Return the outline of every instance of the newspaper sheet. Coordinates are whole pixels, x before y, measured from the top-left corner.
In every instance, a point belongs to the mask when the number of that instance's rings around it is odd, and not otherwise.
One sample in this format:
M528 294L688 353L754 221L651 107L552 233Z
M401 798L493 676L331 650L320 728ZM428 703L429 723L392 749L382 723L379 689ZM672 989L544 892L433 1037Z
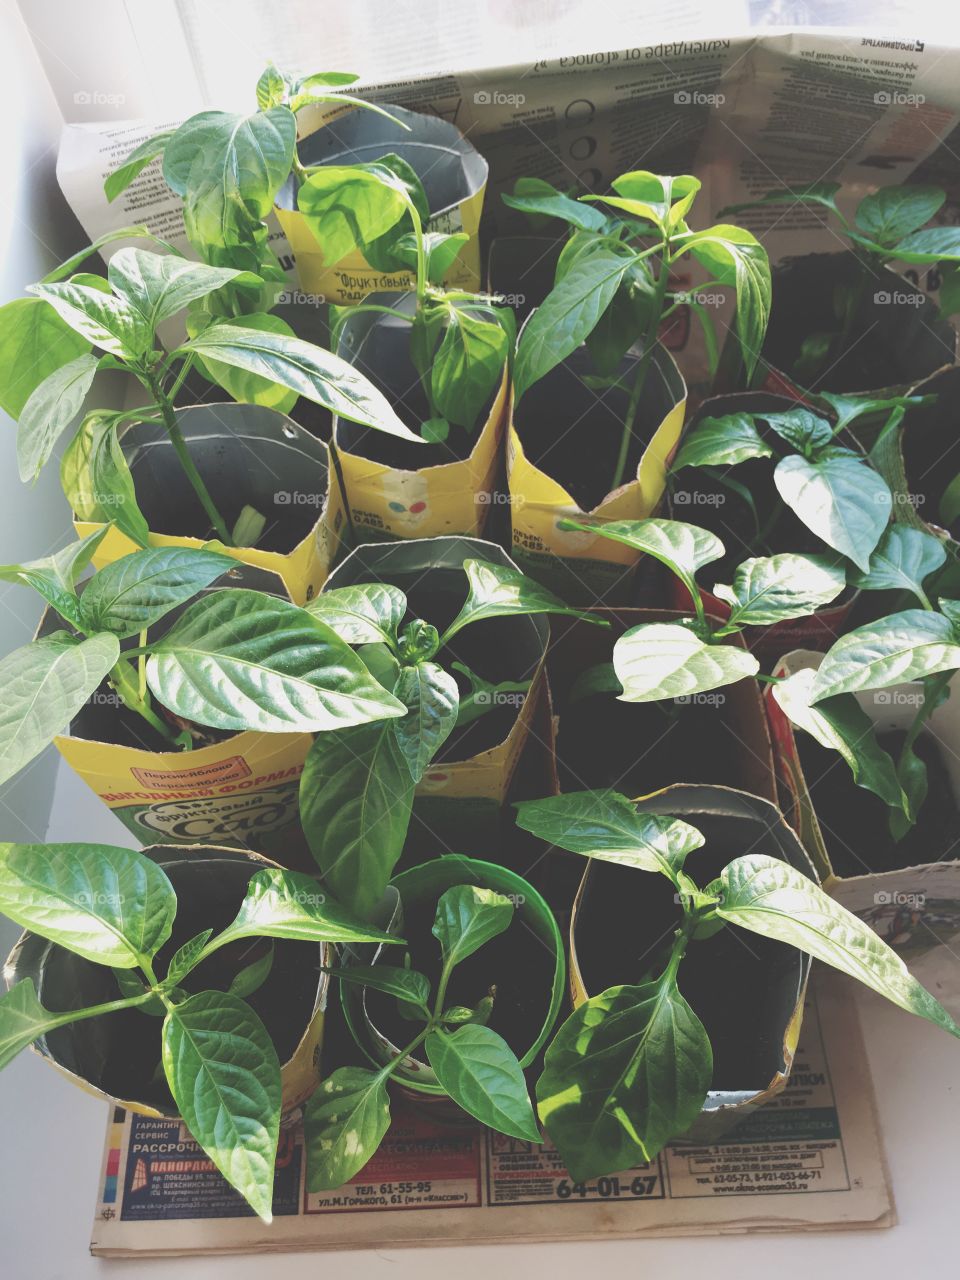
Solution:
M479 1127L460 1128L399 1104L382 1148L354 1180L336 1192L307 1193L302 1138L296 1126L283 1132L276 1176L273 1224L265 1227L226 1184L179 1122L143 1118L117 1110L108 1125L91 1250L104 1257L436 1245L886 1227L895 1221L867 1066L849 981L822 972L808 1003L793 1072L784 1093L711 1145L672 1142L653 1163L574 1185L555 1150L503 1137Z

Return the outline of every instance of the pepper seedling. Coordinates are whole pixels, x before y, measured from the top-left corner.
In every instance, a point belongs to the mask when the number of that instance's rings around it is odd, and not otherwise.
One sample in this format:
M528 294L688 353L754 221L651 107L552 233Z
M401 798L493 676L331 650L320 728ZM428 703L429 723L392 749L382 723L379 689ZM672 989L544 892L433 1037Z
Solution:
M702 183L691 175L663 176L636 170L612 181L614 195L587 195L575 200L553 191L531 190L529 181L507 203L526 212L551 214L575 227L559 258L553 290L523 328L515 360L514 385L517 399L586 341L600 378L614 381L623 355L639 340L642 352L632 379L610 491L623 484L634 424L661 324L680 308L691 306L703 323L713 363L716 358L716 338L709 312L686 293L671 288L671 273L689 254L709 273L709 282L736 288L736 333L747 371L753 371L764 339L771 302L771 273L765 250L752 234L734 225L720 224L695 232L685 222ZM614 211L609 215L584 202L601 202Z
M826 209L836 220L861 268L851 285L837 284L833 291L834 328L807 334L792 373L803 382L812 383L823 369L837 362L852 346L853 330L867 292L882 282L882 268L893 262L932 266L939 263L960 264L960 228L948 225L924 227L942 208L947 196L941 188L930 185L891 185L864 197L857 206L851 222L838 207L835 199L842 186L835 182L818 182L800 191L772 190L758 199L724 208L719 216L775 205L807 205ZM941 289L940 310L946 317L960 308L957 268L953 266Z
M865 923L823 893L816 883L784 861L755 852L732 859L717 878L701 888L687 870L689 856L705 844L701 832L682 820L637 811L633 802L615 791L586 791L517 804L519 825L545 841L583 856L665 876L674 887L681 914L666 964L659 972L637 974L582 1003L560 1028L545 1055L544 1070L536 1085L539 1116L577 1183L652 1161L670 1138L682 1135L697 1119L712 1084L713 1054L707 1031L677 985L681 963L690 945L705 945L723 927L732 925L790 945L855 978L894 1003L960 1038L960 1027L909 972L901 959Z
M415 786L454 728L501 704L501 698L517 699L527 688L521 681L491 686L459 662L449 664L467 678L471 688L462 702L456 678L435 659L463 628L482 619L543 613L581 617L604 626L608 624L564 604L558 597L517 570L485 561L465 560L468 595L459 613L441 635L431 624L415 618L403 625L407 610L406 594L391 584L369 583L332 589L317 596L304 610L357 649L370 669L407 711L393 723L346 728L317 738L308 754L300 784L300 816L311 851L334 895L367 919L380 901L402 850L410 820Z
M0 661L0 680L5 693L0 719L0 781L5 781L29 762L68 724L105 680L122 704L162 736L170 749L192 746L191 733L163 714L222 731L320 732L377 718L404 716L407 707L375 679L359 656L323 620L276 596L243 588L212 589L188 606L166 629L152 630L169 615L237 566L233 558L202 549L167 547L135 552L100 569L77 591L77 581L106 532L105 528L43 560L0 567L0 579L33 587L65 625L13 651ZM121 641L137 637L137 646L121 649Z
M355 1067L339 1067L323 1083L307 1105L304 1123L308 1189L313 1192L335 1189L352 1179L375 1153L391 1122L387 1084L421 1046L445 1094L476 1120L509 1137L537 1144L541 1139L519 1060L504 1038L485 1024L491 1013L492 997L484 997L475 1008L446 1004L447 987L456 966L510 926L516 909L511 899L492 890L464 884L446 890L439 899L432 932L441 947L442 965L435 995L427 976L409 967L358 964L334 970L335 977L395 997L406 1020L422 1023L415 1036L392 1061L377 1071Z
M344 909L321 893L309 875L267 867L253 874L236 918L215 936L209 928L184 943L171 957L162 978L154 971L158 952L171 937L178 906L176 891L163 869L140 852L105 844L0 844L0 911L23 927L90 962L112 968L123 996L97 1005L60 1012L44 1008L32 979L24 977L0 998L0 1069L37 1039L61 1027L124 1010L153 1008L164 1014L156 1048L172 1098L187 1128L220 1172L264 1221L271 1222L274 1174L281 1110L281 1067L273 1041L259 1016L237 992L251 994L257 982L241 969L228 990L184 990L189 974L219 949L243 940L264 938L309 942L398 944L402 940L354 920Z
M838 438L858 419L886 412L889 416L882 433L896 432L907 406L919 403L924 397L874 398L821 394L835 415L834 423L810 406L798 404L785 410L755 413L741 412L703 419L686 435L670 469L673 477L688 467L698 468L717 483L734 490L749 508L754 522L753 549L758 555L774 546L777 522L788 508L816 537L865 571L891 516L893 501L888 485L863 454L838 442ZM773 482L782 503L776 503L762 526L750 487L729 473L739 464L752 459L770 459L773 463Z
M65 451L60 469L64 493L82 520L111 521L140 547L148 544L149 528L136 500L133 480L117 435L128 423L150 423L163 427L219 541L232 547L236 531L228 529L191 457L173 409L175 397L194 362L200 360L233 394L255 400L264 389L285 389L371 428L417 441L373 384L344 360L294 336L260 327L258 313L233 322L213 320L168 354L159 347L157 326L227 286L259 286L263 281L251 273L192 262L173 252L164 255L128 246L112 255L105 278L87 273L71 274L74 258L28 290L36 296L0 307L0 344L17 343L16 364L0 371L8 396L0 401L18 420L17 452L21 478L34 479L50 458L61 435L75 423L99 369L120 370L132 376L150 397L146 405L120 410L97 409L87 413ZM249 529L249 507L240 518ZM8 383L19 380L12 394Z
M446 234L424 230L430 213L427 197L417 173L400 156L389 154L372 163L337 167L324 165L312 171L299 190L298 207L331 264L357 247L376 269L386 274L412 270L415 278L415 305L412 312L370 301L335 309L336 319L332 330L334 350L343 326L355 313L374 312L392 315L410 324L410 355L427 404L427 417L419 427L423 440L445 443L453 426L470 435L501 378L516 339L513 310L496 305L496 298L459 289L444 289L441 284L468 238L465 232Z
M939 538L918 529L897 524L889 527L865 572L852 575L851 582L864 590L907 590L915 596L921 607L900 611L859 627L837 640L826 654L817 670L802 669L774 684L773 696L790 720L824 746L837 751L850 767L855 783L873 792L888 806L890 831L895 841L903 838L915 823L927 795L927 768L913 748L930 715L950 694L950 681L960 666L960 601L941 598L936 609L927 595L923 582L945 564L947 553ZM878 690L913 680L921 680L923 694L895 762L877 741L874 724L855 696L858 692Z
M581 674L580 681L593 692L619 690L620 701L647 702L685 697L736 682L759 673L759 661L746 649L722 642L745 627L766 626L808 615L836 598L847 584L843 568L826 557L788 553L748 559L737 568L732 585L716 585L712 592L731 608L726 622L709 619L696 577L698 571L726 554L722 541L707 529L680 521L652 518L640 521L563 520L559 527L581 530L618 541L657 559L674 573L691 597L694 615L674 623L642 623L627 630L614 644L612 670L606 666L594 667Z

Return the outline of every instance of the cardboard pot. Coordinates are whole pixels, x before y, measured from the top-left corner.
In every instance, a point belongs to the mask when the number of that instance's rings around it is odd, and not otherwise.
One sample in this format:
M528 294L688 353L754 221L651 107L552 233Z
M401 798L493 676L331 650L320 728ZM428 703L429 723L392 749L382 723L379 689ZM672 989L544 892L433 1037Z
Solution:
M466 232L469 237L447 275L445 284L475 292L480 282L479 244L477 236L489 168L487 162L450 121L386 103L384 109L404 124L397 124L376 113L347 105L301 113L301 119L310 121L297 146L303 166L370 164L391 153L406 161L421 178L431 214L423 230L441 233ZM358 249L336 263L325 263L322 248L296 206L296 180L292 177L277 196L275 213L293 252L300 289L338 305L359 302L370 292L411 288L414 279L409 272L384 273L369 263Z
M898 844L889 836L885 807L880 799L855 784L848 766L835 751L820 747L804 731L796 731L769 691L765 695L784 800L784 809L812 859L828 894L864 920L891 946L910 958L942 946L952 950L960 939L960 860L956 856L960 831L960 681L953 679L950 698L930 714L915 748L928 767L929 792L914 829ZM882 739L905 732L923 701L923 686L917 681L855 695ZM784 656L774 669L777 676L819 666L822 654L799 649ZM898 739L887 738L888 750Z
M210 731L214 741L187 751L172 749L141 717L126 709L105 681L69 725L69 732L53 739L62 756L142 845L158 840L181 845L231 845L270 853L288 867L311 871L315 869L298 825L298 780L313 737L308 733L267 734L253 731L225 734ZM282 582L274 575L240 564L207 588L242 587L283 595ZM41 620L39 635L63 626L58 617L49 609ZM164 630L188 607L187 603L169 614L157 627ZM129 639L120 648L136 646L137 639Z
M225 554L278 575L295 603L305 603L320 588L334 559L343 516L336 484L328 502L328 463L326 446L285 415L269 408L232 402L197 404L175 411L187 448L226 524L231 528L245 504L254 507L268 519L258 547L222 548ZM137 499L151 532L149 545L200 547L216 536L163 427L139 423L123 433L120 443L133 477ZM135 543L114 526L99 545L93 561L98 568L138 549ZM78 536L85 536L101 526L97 521L74 519Z
M749 459L726 469L732 477L749 489L758 509L761 525L775 505L783 509L768 546L751 546L754 529L748 506L732 491L692 466L671 474L669 504L671 517L705 527L723 540L727 555L702 569L700 577L712 583L731 583L737 566L747 558L786 552L822 554L831 552L796 517L779 496L773 481L773 459ZM848 586L837 599L806 617L786 620L764 627L746 627L742 633L748 648L766 659L775 659L788 650L800 646L826 650L844 630L860 593ZM768 392L747 392L713 397L702 403L685 430L690 433L702 420L738 413L755 414L784 411L796 406L796 399ZM707 589L701 592L708 613L726 622L730 614L730 606ZM677 608L692 609L690 594L673 574L670 580L671 601ZM758 425L762 434L777 439L761 421Z
M499 810L506 799L510 783L535 717L545 678L543 662L549 636L547 617L539 615L485 619L465 628L435 659L448 668L451 661L462 661L476 673L496 682L530 680L526 695L518 694L478 719L463 732L455 729L417 787L413 818L456 849L458 832L468 823L476 840L485 831L495 834ZM325 590L366 582L386 582L408 593L411 614L433 624L441 632L461 608L468 588L462 562L470 558L515 567L500 546L476 539L446 537L385 544L365 544L356 548L329 577Z
M594 665L611 662L614 643L626 630L641 623L677 621L687 614L655 609L591 610L612 623L607 630L577 619L555 620L548 662L550 685L558 715L557 756L561 791L612 787L631 796L647 795L672 782L719 784L748 791L774 803L777 797L772 754L759 684L748 678L719 689L662 704L622 702L610 691L575 700L570 697L579 674ZM727 643L742 644L742 639L730 636Z
M862 270L853 252L810 254L788 259L773 269L772 310L754 385L795 396L806 389L842 393L897 394L956 358L956 334L949 322L940 316L938 307L918 286L886 266L865 286L847 350L840 358L830 357L818 377L804 381L794 372L802 341L811 333L833 330L837 324L833 309L834 289L839 285L850 285L860 279ZM716 385L721 392L739 387L741 360L728 336Z
M353 535L356 541L464 534L473 537L483 533L498 476L508 381L507 370L471 432L453 427L448 444L419 444L379 432L339 418L334 418L333 439ZM404 319L379 313L357 313L344 324L337 353L357 368L387 396L401 417L419 434L419 424L428 417L427 403L409 352L411 327ZM371 300L413 314L415 303L413 295L374 294Z
M151 1078L160 1060L161 1019L136 1009L101 1016L56 1029L34 1043L33 1050L84 1090L148 1117L178 1116L165 1081ZM333 964L332 945L277 941L270 976L247 1001L267 1025L282 1064L282 1109L288 1113L305 1101L319 1084L319 1060L329 979L318 967ZM166 872L178 895L178 910L171 937L158 954L161 974L177 948L203 928L222 929L236 916L249 880L259 869L277 865L256 854L209 846L189 851L159 844L142 851ZM5 963L4 978L8 989L20 980L32 978L42 1004L54 1010L68 1010L120 998L113 971L25 930ZM199 967L186 981L187 990L197 991L229 982L231 962L241 968L257 957L248 954L257 943L234 943Z
M750 934L745 946L737 929L729 925L709 940L692 944L682 962L679 978L684 994L708 1032L714 1052L713 1084L699 1118L683 1139L709 1143L782 1090L789 1075L799 1035L810 959L792 946ZM682 914L672 886L665 878L598 860L588 860L574 905L570 927L570 983L574 1007L613 985L637 982L648 968L657 968L658 952ZM814 880L814 871L800 843L773 804L747 793L724 787L679 785L668 787L638 803L638 810L683 818L703 832L707 845L691 854L686 867L700 885L710 882L729 861L749 850L781 859Z
M586 515L606 521L646 518L655 512L664 491L666 468L682 430L687 388L671 356L658 344L652 359L634 427L635 446L627 482L611 493L605 487L613 473L621 436L621 425L637 357L629 353L621 363L620 378L627 385L597 393L584 380L594 369L584 346L530 388L518 404L512 403L508 436L507 468L513 556L527 573L574 604L626 603L641 553L591 533L559 529L560 521Z
M533 1064L552 1031L563 1002L566 976L563 940L551 910L533 885L501 865L449 854L403 872L392 880L394 908L390 929L404 936L410 946L413 967L437 978L440 950L430 931L439 897L447 890L463 883L491 889L513 899L516 915L509 929L454 971L447 1002L475 1005L493 984L498 988L489 1025L507 1039L525 1069ZM391 999L351 983L341 983L341 1002L350 1031L359 1047L379 1066L394 1060L411 1037L408 1024L393 1016ZM440 1112L463 1119L463 1112L448 1098L425 1059L410 1058L393 1079L397 1085L421 1098L433 1099ZM399 963L395 957L387 957L389 963ZM352 949L345 952L347 964Z

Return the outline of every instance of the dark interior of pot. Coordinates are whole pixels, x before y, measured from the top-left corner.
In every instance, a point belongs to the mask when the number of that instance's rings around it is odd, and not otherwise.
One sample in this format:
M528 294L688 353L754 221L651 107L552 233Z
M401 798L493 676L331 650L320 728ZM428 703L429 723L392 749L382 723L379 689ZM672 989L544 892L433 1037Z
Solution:
M611 493L629 395L637 362L635 356L627 355L618 369L618 385L600 390L590 387L584 379L595 373L587 348L581 348L528 389L515 407L513 422L529 461L564 487L582 511L590 512ZM624 481L634 478L642 455L663 419L682 394L676 375L667 362L655 359L651 362L631 436Z
M840 330L834 306L835 289L857 287L863 271L853 253L808 254L785 263L773 271L773 306L762 353L765 360L812 390L853 393L915 382L954 360L956 337L950 323L941 318L935 303L924 296L921 286L884 268L866 279L847 351L831 353L818 377L799 378L794 372L803 341L811 334Z
M534 308L542 303L553 287L557 261L565 240L533 235L498 236L491 242L487 262L487 288L489 292L503 296L513 307L519 327Z
M178 410L178 419L191 456L228 528L233 526L244 506L251 506L267 519L257 549L288 555L309 535L320 516L327 490L326 450L322 444L284 415L263 407L230 403L204 404ZM122 447L130 465L141 509L153 533L207 539L215 535L200 502L181 465L164 428L140 423L122 435Z
M942 504L947 488L960 472L960 369L949 369L934 377L916 389L916 394L936 397L932 403L908 410L900 438L903 461L909 493L917 500L916 513L924 520L948 529L955 540L960 534L960 517L943 509Z
M714 1051L713 1091L754 1093L767 1087L783 1065L783 1035L797 1002L805 967L801 954L794 948L729 925L709 939L691 943L679 969L678 987L705 1026ZM635 984L661 973L682 913L672 886L665 877L594 860L582 897L575 937L577 955L586 991L592 996L620 983ZM678 811L673 816L682 817L703 832L707 844L689 855L684 868L701 887L716 877L727 863L747 852L783 857L778 840L755 818Z
M63 1066L110 1096L172 1112L176 1112L160 1064L162 1018L134 1009L93 1018L50 1032L45 1041L50 1055ZM179 947L204 929L222 930L236 916L250 879L263 864L223 851L207 857L197 851L170 848L151 851L174 885L179 901L172 935L153 963L159 977L165 974L171 957ZM315 944L276 940L271 974L247 1002L265 1023L282 1064L291 1058L311 1019L320 979L320 950ZM43 1004L52 1011L66 1011L120 998L122 994L111 969L83 959L54 944L47 944L38 991ZM229 944L198 966L182 983L185 991L226 990L236 973L264 956L271 946L270 940L254 939Z

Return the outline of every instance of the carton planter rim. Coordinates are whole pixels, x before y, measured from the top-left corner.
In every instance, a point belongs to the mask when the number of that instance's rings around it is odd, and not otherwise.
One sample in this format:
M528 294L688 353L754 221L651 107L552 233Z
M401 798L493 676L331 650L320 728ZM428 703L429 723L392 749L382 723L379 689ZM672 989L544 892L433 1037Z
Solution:
M320 1081L318 1065L330 979L324 969L332 965L333 945L325 941L314 945L320 969L310 1015L290 1054L281 1065L282 1113L289 1114L310 1096ZM82 958L28 930L23 930L4 963L3 976L7 990L23 978L31 977L42 1000L51 961L62 956L66 971L63 977L101 970L109 977L109 969ZM251 875L261 867L278 867L276 862L252 851L212 845L191 849L167 845L152 845L141 851L174 877L174 888L179 869L206 863L215 869L220 863L236 866L251 864ZM69 1064L63 1051L52 1048L44 1035L31 1045L32 1051L85 1092L144 1116L156 1118L180 1118L173 1107L111 1094ZM99 1039L100 1024L112 1015L107 1015L58 1028L56 1035L81 1046L104 1047ZM143 1030L156 1036L159 1056L160 1019L132 1012L142 1020ZM289 942L282 945L314 947L311 943Z
M240 486L262 484L261 493L249 493L251 506L266 506L267 517L290 527L287 550L267 550L256 547L218 547L241 563L270 571L282 579L294 603L304 603L321 587L334 555L334 516L328 476L328 452L325 444L286 415L271 408L232 401L218 401L180 407L174 411L195 462L217 501L223 512L226 497L239 512L247 495ZM126 429L119 439L150 526L161 512L164 526L181 520L188 525L199 516L205 520L189 482L183 474L164 427L140 423ZM110 529L93 557L97 569L140 548L116 527ZM149 546L205 547L214 536L159 532L151 528ZM86 520L73 516L77 535L83 537L103 526L100 520ZM305 463L316 467L314 487L303 488L311 476L303 474ZM301 513L316 512L310 524Z

